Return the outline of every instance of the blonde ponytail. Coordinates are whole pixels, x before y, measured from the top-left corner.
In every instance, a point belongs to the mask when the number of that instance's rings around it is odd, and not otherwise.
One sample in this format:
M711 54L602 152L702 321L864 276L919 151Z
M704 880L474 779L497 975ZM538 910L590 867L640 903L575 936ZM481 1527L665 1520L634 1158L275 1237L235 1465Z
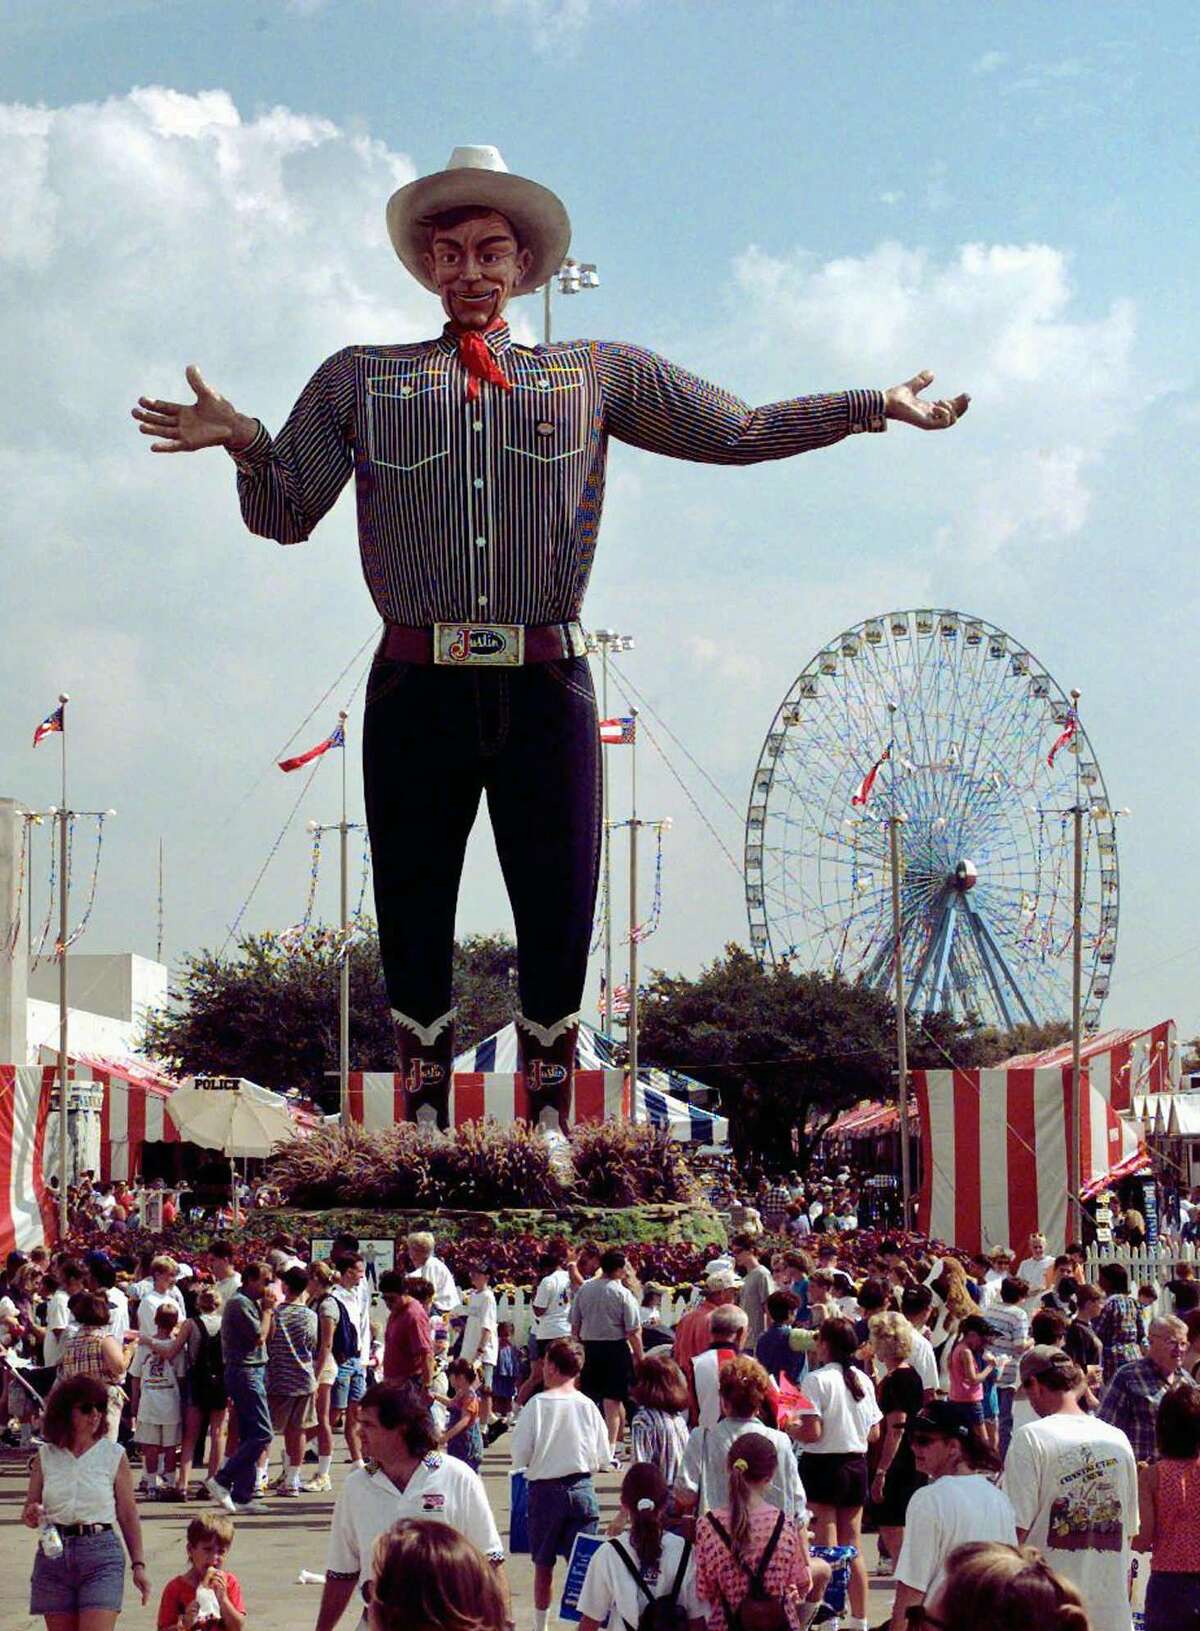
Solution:
M735 1556L749 1550L752 1539L750 1517L752 1499L756 1488L768 1482L774 1477L778 1462L775 1446L764 1434L754 1431L741 1433L731 1444L727 1458L730 1524L730 1536Z

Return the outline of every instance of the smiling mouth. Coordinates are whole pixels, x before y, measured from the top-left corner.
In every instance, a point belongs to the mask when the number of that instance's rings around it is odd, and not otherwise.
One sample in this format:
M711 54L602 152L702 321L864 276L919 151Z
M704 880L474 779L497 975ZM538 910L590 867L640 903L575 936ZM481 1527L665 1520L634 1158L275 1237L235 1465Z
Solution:
M462 303L475 304L482 304L491 301L495 296L495 291L488 291L481 294L474 294L456 293L455 298Z

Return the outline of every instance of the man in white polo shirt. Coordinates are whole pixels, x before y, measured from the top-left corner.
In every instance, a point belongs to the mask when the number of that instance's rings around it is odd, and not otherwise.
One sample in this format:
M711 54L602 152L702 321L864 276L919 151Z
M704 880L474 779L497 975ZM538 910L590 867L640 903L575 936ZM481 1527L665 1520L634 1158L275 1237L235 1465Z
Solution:
M545 1352L551 1342L571 1335L570 1311L571 1299L571 1282L568 1270L553 1253L543 1253L538 1262L540 1278L534 1294L532 1306L532 1335L535 1340L539 1357Z
M401 1518L429 1519L445 1523L475 1545L496 1570L506 1605L506 1623L512 1624L503 1548L482 1481L466 1463L440 1453L430 1416L403 1385L384 1383L371 1387L361 1401L360 1420L368 1454L377 1465L375 1472L360 1468L349 1475L335 1505L327 1554L326 1578L314 1631L333 1631L363 1580L371 1578L374 1541Z
M434 1288L433 1310L444 1315L452 1315L461 1308L462 1298L449 1267L435 1255L435 1237L427 1231L416 1231L407 1236L406 1245L414 1276L426 1279Z

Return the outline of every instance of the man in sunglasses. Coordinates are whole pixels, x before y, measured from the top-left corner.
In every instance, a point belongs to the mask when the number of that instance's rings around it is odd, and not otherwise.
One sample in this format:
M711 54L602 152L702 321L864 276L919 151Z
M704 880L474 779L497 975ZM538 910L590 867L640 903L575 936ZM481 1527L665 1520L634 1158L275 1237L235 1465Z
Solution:
M1012 1504L991 1480L1001 1464L978 1427L966 1425L960 1408L948 1401L933 1400L911 1419L911 1442L918 1469L930 1482L911 1496L900 1555L894 1569L897 1586L890 1625L892 1631L904 1631L907 1624L934 1624L933 1619L912 1613L934 1597L944 1577L947 1559L955 1547L974 1540L992 1540L1015 1545L1017 1533Z

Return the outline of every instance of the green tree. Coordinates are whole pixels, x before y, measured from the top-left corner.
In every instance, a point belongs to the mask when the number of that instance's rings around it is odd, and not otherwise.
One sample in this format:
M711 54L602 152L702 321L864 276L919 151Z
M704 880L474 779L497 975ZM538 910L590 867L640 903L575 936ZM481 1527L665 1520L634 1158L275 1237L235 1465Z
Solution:
M888 996L835 975L763 967L745 948L732 944L694 980L654 971L640 1008L640 1053L644 1059L683 1070L718 1090L737 1153L769 1165L807 1167L817 1141L837 1116L863 1099L895 1099L895 1007ZM912 1068L974 1063L974 1027L939 1014L913 1025L908 1059Z
M339 983L339 941L335 933L317 928L292 944L270 933L242 938L233 957L223 958L207 949L187 957L164 1006L147 1014L143 1029L142 1048L177 1074L242 1075L276 1091L298 1088L329 1110L337 1107ZM459 1012L456 1043L464 1049L503 1025L512 1013L517 950L504 935L476 935L455 944L454 993ZM387 1071L394 1057L391 1020L374 927L353 944L350 962L350 1057L354 1069Z

